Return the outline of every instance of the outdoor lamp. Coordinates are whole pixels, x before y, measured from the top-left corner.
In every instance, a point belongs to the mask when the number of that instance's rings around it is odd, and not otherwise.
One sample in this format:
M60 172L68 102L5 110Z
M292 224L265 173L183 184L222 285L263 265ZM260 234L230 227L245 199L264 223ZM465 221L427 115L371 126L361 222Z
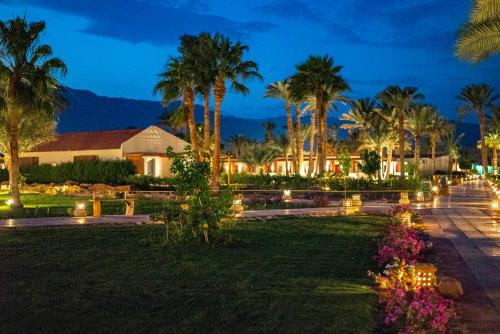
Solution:
M416 194L416 199L419 203L420 202L424 201L424 193L422 191L418 191Z
M399 203L403 205L407 205L410 204L410 201L408 197L408 192L401 192L400 194L400 198Z
M6 205L11 206L13 204L13 200L12 199L8 199L5 203Z
M439 187L437 185L433 185L435 186L432 186L432 192L436 194L440 193L439 192Z
M86 203L87 202L81 201L77 201L75 205L74 216L77 217L85 217L87 216Z
M283 202L290 202L292 201L291 190L287 189L283 191L283 195L282 198Z
M496 198L497 199L492 199L491 203L490 204L490 209L495 210L499 210L500 206L500 199Z
M355 206L360 206L362 205L361 196L360 194L353 194L352 197L352 205Z
M244 210L244 208L242 204L243 196L242 194L239 194L234 197L233 202L231 208L232 211L237 214L242 211Z
M436 280L436 275L437 268L433 264L427 263L420 263L415 266L415 288L434 288Z
M410 211L406 211L402 213L401 212L400 218L401 216L401 222L404 224L411 225L412 215L413 215Z

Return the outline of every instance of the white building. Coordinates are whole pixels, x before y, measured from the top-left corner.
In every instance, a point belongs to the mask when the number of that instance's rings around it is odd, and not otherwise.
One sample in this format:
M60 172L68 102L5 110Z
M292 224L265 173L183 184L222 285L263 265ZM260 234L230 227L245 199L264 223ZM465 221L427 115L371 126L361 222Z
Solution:
M170 161L166 154L166 150L170 146L177 152L182 151L188 143L156 126L150 126L144 129L133 129L87 132L78 132L59 134L51 141L38 146L30 152L20 154L20 165L24 166L36 164L59 164L65 162L69 162L98 159L102 160L125 159L131 161L135 168L137 174L164 177L170 176Z

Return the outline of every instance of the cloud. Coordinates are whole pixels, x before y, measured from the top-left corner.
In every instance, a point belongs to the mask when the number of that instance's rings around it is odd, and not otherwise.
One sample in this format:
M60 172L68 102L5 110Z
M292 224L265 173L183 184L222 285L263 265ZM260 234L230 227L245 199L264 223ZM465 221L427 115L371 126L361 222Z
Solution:
M309 21L318 22L323 21L321 16L311 10L310 6L306 2L298 0L276 0L272 2L272 3L255 7L255 10L261 14L275 16L285 18L297 19L297 18Z
M150 0L107 0L103 1L89 0L68 1L64 0L25 0L22 5L29 5L83 17L89 20L89 26L82 31L89 34L103 36L134 43L144 42L159 46L176 44L180 35L187 33L197 34L202 31L221 32L235 38L246 38L256 32L267 31L275 27L272 23L261 21L238 22L221 16L200 13L195 11L206 8L206 3L198 0L165 1L161 2ZM0 2L11 4L19 4L14 0L0 0Z

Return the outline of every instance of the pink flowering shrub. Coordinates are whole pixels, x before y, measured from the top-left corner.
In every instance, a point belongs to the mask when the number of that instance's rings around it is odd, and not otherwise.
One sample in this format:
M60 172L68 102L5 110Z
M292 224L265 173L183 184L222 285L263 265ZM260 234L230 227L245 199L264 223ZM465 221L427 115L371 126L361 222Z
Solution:
M407 264L415 264L419 256L425 248L425 243L418 236L415 230L400 223L396 223L387 225L384 238L382 240L375 258L380 266L382 267L389 263L391 263L396 259L404 260Z
M409 206L410 205L394 205L396 206L392 206L388 213L391 217L397 218L398 217L404 212L405 212L409 211L413 213L410 209Z

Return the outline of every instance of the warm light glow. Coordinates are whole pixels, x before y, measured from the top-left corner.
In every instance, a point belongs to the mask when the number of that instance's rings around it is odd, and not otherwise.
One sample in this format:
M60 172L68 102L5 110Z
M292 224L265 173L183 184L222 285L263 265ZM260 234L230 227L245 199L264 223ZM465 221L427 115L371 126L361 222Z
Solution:
M425 197L424 199L424 193L422 191L418 191L416 194L416 200L420 202L423 201L424 201Z
M411 225L412 215L413 214L409 211L404 211L406 212L401 213L401 222L405 224Z
M408 192L401 192L400 194L400 198L399 203L403 205L407 205L411 203L410 202L408 195Z
M13 204L13 200L12 199L8 199L5 203L6 205L11 206Z
M80 201L78 202L76 202L75 207L74 216L79 217L84 217L87 215L86 208L86 202Z
M353 194L352 197L353 200L357 201L361 200L361 195L359 194Z
M432 186L432 192L435 192L433 193L438 194L439 190L439 187L435 185L436 186Z
M435 274L437 270L437 269L433 264L427 263L420 263L415 266L415 286L418 287L433 287L435 284Z
M76 206L77 209L81 210L85 209L85 203L79 202L81 203L77 203Z
M490 208L493 210L498 210L500 207L500 200L498 199L493 199L490 204Z
M283 191L283 193L282 200L285 202L290 202L292 201L291 190L286 189L286 190Z

